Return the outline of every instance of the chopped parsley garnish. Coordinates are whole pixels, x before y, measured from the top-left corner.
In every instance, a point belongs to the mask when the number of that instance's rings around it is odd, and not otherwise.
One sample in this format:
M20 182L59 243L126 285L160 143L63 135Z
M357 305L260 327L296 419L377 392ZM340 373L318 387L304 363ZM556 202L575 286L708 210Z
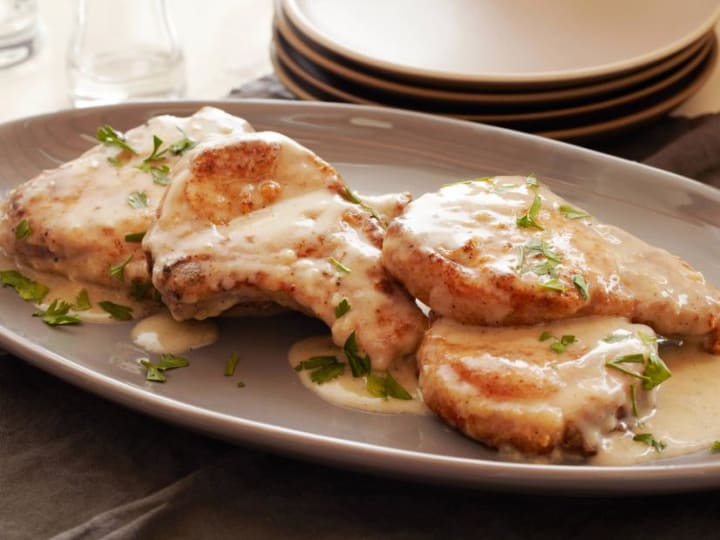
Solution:
M711 452L715 453L716 452L720 452L720 440L716 440L711 444L710 448Z
M343 273L351 273L351 269L344 265L339 261L333 257L330 257L328 260L337 270Z
M556 278L553 278L547 281L538 283L539 287L556 291L561 292L565 291L567 288L561 281Z
M238 354L234 351L226 361L225 367L224 374L227 377L233 376L235 372L239 359Z
M84 311L89 309L92 307L91 303L89 299L88 291L84 288L79 291L76 297L75 304L71 307L76 311Z
M112 277L120 281L124 281L124 270L128 263L132 260L133 256L131 253L126 259L119 263L109 267L109 272Z
M170 145L169 149L172 154L177 156L181 155L186 151L192 149L198 142L188 137L182 130L178 128L183 136L183 138L176 142Z
M369 356L362 357L359 353L359 349L357 344L355 331L353 331L346 340L344 344L343 349L350 365L351 370L353 377L358 377L368 375L371 371L371 360Z
M346 298L343 298L334 308L335 317L340 318L346 314L351 310L351 306Z
M636 390L636 386L637 385L634 384L630 385L630 394L632 409L633 416L638 417L639 417Z
M549 275L556 278L556 268L562 261L562 257L552 249L552 245L547 242L533 238L529 240L520 248L520 252L518 266L518 270L522 273L529 270L538 275ZM534 264L530 264L528 261L538 261Z
M559 340L551 344L550 347L553 351L559 354L565 352L568 346L569 345L575 343L577 340L574 335L563 335Z
M658 441L651 433L643 433L639 434L635 434L633 437L633 441L641 442L649 446L652 446L658 453L662 451L667 447L666 443L662 441Z
M139 360L140 364L144 366L147 370L146 376L146 380L153 382L166 382L166 378L163 372L168 370L186 367L190 365L189 361L185 358L176 356L171 354L163 354L157 363L150 362L149 359L145 358Z
M588 291L589 287L586 281L583 276L578 274L573 276L572 281L575 286L578 290L584 300L589 300L589 293Z
M573 208L568 205L560 205L559 210L566 218L571 219L578 219L590 217L590 214L581 210Z
M130 233L125 235L124 238L125 242L132 243L138 243L142 242L143 239L146 233L147 232L138 232L136 233Z
M537 222L537 218L542 202L540 195L536 194L530 207L527 213L517 217L516 219L516 223L519 227L526 228L535 228L539 230L544 230L544 227Z
M539 341L543 342L549 339L555 337L548 331L544 331L540 334L539 339Z
M568 346L576 342L577 340L576 336L572 335L562 335L559 339L554 336L548 331L543 331L539 337L539 341L543 342L550 339L554 339L553 343L550 345L550 349L559 354L565 352Z
M34 281L24 276L15 270L0 271L0 282L3 287L12 287L23 300L30 301L36 303L40 303L49 291L48 287L40 283Z
M166 378L158 367L147 359L140 359L140 364L146 368L146 380L153 382L166 382Z
M412 400L411 394L406 390L393 378L392 374L388 372L383 376L376 373L369 374L367 378L366 387L367 391L373 396L386 399L390 397L403 400Z
M170 181L169 175L170 169L168 165L162 165L158 166L154 166L150 167L148 171L151 174L154 184L166 186Z
M132 208L137 209L146 208L148 205L147 193L143 192L134 191L128 196L127 201Z
M530 187L534 189L540 188L539 187L539 183L537 179L534 175L528 175L526 178L526 184Z
M136 168L144 172L151 174L154 183L161 185L167 185L169 181L168 175L170 170L168 165L156 163L166 158L165 155L170 148L160 149L164 141L157 136L153 134L153 149L150 155L143 160L141 164L137 165Z
M648 379L642 383L645 390L649 390L657 386L671 377L671 372L661 358L654 352L650 352L645 368L644 374Z
M652 350L647 356L642 353L636 353L620 356L610 361L606 362L606 366L615 369L640 380L644 390L651 390L663 382L671 377L671 372L659 356ZM643 372L641 373L628 369L621 364L632 363L644 364Z
M162 370L166 370L179 368L186 367L190 365L189 361L186 358L177 356L169 353L165 353L167 354L162 354L159 362L157 365L158 369Z
M132 154L137 154L137 152L127 143L125 138L122 133L115 131L110 125L106 125L97 129L96 136L97 140L108 146L116 146Z
M370 206L365 203L346 186L344 194L346 199L351 202L360 206L367 211L384 227L387 225L386 223L375 210Z
M114 319L122 321L127 321L132 320L132 309L131 307L113 303L114 302L108 301L102 301L97 304Z
M163 143L163 140L158 137L157 135L153 135L153 148L152 153L148 157L143 160L143 163L149 164L154 161L157 161L164 158L162 157L167 153L168 149L159 150Z
M28 238L32 232L28 219L24 219L15 227L15 236L17 240L22 240Z
M50 326L73 325L80 324L81 320L77 315L70 315L69 312L72 306L63 300L59 299L55 299L48 307L45 311L41 310L34 312L33 316L42 318L43 322Z
M316 356L300 362L295 368L296 371L310 370L310 377L313 382L317 384L322 384L338 377L344 373L345 367L345 363L340 362L335 356L328 355L324 356Z

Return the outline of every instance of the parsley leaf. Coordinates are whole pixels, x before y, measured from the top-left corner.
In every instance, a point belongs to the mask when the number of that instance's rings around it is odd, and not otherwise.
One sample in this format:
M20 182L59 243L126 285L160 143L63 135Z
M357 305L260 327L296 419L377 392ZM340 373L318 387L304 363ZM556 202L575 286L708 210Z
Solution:
M536 194L530 207L527 213L516 218L516 223L519 227L528 228L535 228L540 230L544 230L544 227L537 222L537 216L541 207L542 199L540 195Z
M543 342L553 337L553 335L548 331L544 331L540 334L539 339L539 341Z
M147 369L146 380L153 382L166 382L166 378L163 372L168 370L186 367L190 365L189 361L185 358L173 355L174 354L162 354L159 361L155 363L150 362L148 358L139 359L139 363Z
M665 442L656 440L654 436L650 433L642 433L640 434L635 434L633 437L633 441L641 442L653 447L658 453L664 450L667 446Z
M238 354L234 351L227 360L225 366L224 376L228 377L233 376L237 365L239 360Z
M565 285L560 281L556 278L553 278L547 281L539 283L539 287L556 291L561 292L565 291L567 289Z
M539 275L550 275L555 278L555 268L562 262L562 258L558 253L554 251L552 245L544 241L533 238L527 241L520 249L520 254L517 268L522 273L529 269ZM539 263L528 267L526 264L528 259L539 260Z
M15 227L15 236L17 240L22 240L28 238L32 232L28 219L24 219Z
M0 282L3 287L12 287L23 300L40 303L49 291L48 287L32 280L13 270L0 271Z
M351 202L360 206L367 211L384 227L387 225L386 223L375 210L370 206L365 203L345 185L345 190L344 194L346 199Z
M148 205L148 201L146 193L142 192L134 191L128 196L127 201L132 208L137 209L146 208Z
M127 321L132 320L132 309L131 307L118 304L108 301L102 301L97 304L114 319L122 321Z
M181 155L186 151L191 149L196 146L197 142L186 135L182 130L178 128L183 136L183 138L176 142L170 145L169 149L172 154L177 156Z
M173 355L174 354L167 353L161 355L160 360L157 365L157 369L165 371L163 370L175 369L189 366L190 364L186 358Z
M355 331L353 331L346 340L344 344L343 349L350 365L353 377L358 377L369 374L371 371L371 360L369 356L362 357L359 353L359 349L357 344Z
M136 233L129 233L124 236L124 238L125 242L132 243L138 243L142 242L143 239L146 233L147 232L138 232Z
M555 342L550 345L551 350L559 354L565 352L568 345L575 343L577 339L574 335L563 335L559 340Z
M84 288L79 291L79 292L76 298L75 303L72 307L75 311L84 311L90 309L92 306L89 299L88 291Z
M335 317L340 318L346 314L351 310L351 306L346 298L343 298L340 302L334 309Z
M351 269L344 265L339 261L333 257L330 257L328 260L337 270L343 273L351 273Z
M567 218L572 220L590 217L590 214L581 210L573 208L568 205L561 205L559 208L560 212Z
M589 286L583 276L578 274L573 276L572 281L575 286L578 290L584 300L589 300L589 294L588 290Z
M374 373L368 375L366 384L366 388L369 393L375 397L384 398L392 397L397 399L406 400L411 400L412 396L392 377L391 373L387 372L384 376Z
M661 358L655 352L651 352L648 357L644 372L647 379L643 381L643 389L650 390L671 377L671 372Z
M127 143L125 138L122 133L115 131L110 125L106 125L97 129L96 135L96 139L107 146L116 146L132 154L137 154L137 152Z
M141 359L139 363L147 369L146 380L153 382L166 382L166 378L158 367L158 366L152 363L147 359Z
M48 307L45 311L41 310L34 312L33 316L42 318L43 322L50 326L73 325L80 324L81 320L77 315L70 315L69 312L71 308L71 305L63 300L59 299L55 299Z
M124 281L124 270L127 265L132 259L133 255L131 253L125 260L117 264L109 266L109 272L112 277L120 281Z
M630 385L630 395L632 407L632 410L633 416L638 417L639 415L638 410L638 406L636 392L636 386L637 385L634 384Z
M335 356L326 355L328 356L316 356L300 362L295 368L296 371L308 370L311 371L310 376L311 380L317 384L322 384L338 377L344 373L345 367L345 363L341 363Z

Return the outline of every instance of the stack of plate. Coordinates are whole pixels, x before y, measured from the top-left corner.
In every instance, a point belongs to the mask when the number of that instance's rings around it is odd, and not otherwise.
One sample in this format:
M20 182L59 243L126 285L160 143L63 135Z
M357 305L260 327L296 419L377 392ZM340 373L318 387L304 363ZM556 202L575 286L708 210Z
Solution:
M278 78L299 98L393 106L504 126L561 139L574 139L608 134L649 120L666 113L694 94L704 83L715 64L718 43L712 29L720 16L718 0L594 0L590 1L564 0L366 0L352 3L333 0L276 0L272 58Z

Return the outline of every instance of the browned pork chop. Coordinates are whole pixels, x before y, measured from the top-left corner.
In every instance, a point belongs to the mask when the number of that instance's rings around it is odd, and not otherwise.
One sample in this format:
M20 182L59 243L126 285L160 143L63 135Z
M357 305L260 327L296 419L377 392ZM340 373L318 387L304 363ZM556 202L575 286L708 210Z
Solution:
M79 157L55 169L46 171L11 191L0 206L0 246L19 266L64 275L72 280L117 288L130 287L133 282L149 282L146 260L138 239L153 220L173 169L183 153L194 144L217 137L253 131L247 122L217 109L206 107L186 119L167 115L152 118L145 124L130 130L125 135L125 142L135 153L112 144L97 145ZM125 263L122 281L110 273L110 267ZM160 159L145 161L153 154L154 136L163 141L155 154L160 154ZM30 233L21 234L26 225Z
M373 214L350 193L336 171L308 149L281 134L265 132L234 137L197 147L179 164L156 221L142 243L152 263L152 280L176 319L203 318L219 315L235 305L271 301L309 313L323 320L331 329L334 341L341 346L354 331L359 346L371 357L374 367L384 370L392 359L414 352L426 326L425 319L410 296L386 273L380 262L383 229ZM403 205L401 199L395 201L395 208Z
M638 378L606 365L619 358L634 359L633 354L648 358L658 352L651 328L614 317L589 317L530 327L489 328L465 325L443 318L436 320L428 331L419 350L420 383L425 403L442 418L466 434L493 447L509 447L528 453L546 453L556 450L566 450L583 454L595 454L605 435L619 427L619 419L634 414L638 401L645 412L653 405L654 392L643 390ZM639 374L643 367L638 361L617 364L622 368ZM563 336L572 336L572 342L563 342ZM655 383L665 377L657 371ZM634 408L630 386L637 399Z
M662 249L651 246L619 228L604 224L580 209L574 207L532 178L498 177L458 183L419 197L388 228L383 248L383 264L414 295L440 315L471 324L494 326L535 323L588 315L616 315L649 325L659 333L670 335L710 335L709 349L720 354L720 292L684 261Z

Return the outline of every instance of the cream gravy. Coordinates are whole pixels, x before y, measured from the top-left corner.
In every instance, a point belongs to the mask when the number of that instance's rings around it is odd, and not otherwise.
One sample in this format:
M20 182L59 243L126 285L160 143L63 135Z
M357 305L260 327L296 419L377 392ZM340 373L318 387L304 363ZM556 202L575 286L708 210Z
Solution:
M135 344L152 353L161 354L165 353L178 354L214 343L218 338L218 328L215 322L211 320L199 321L176 321L166 310L139 321L131 332L131 338Z
M366 377L354 378L347 365L343 374L337 378L321 384L312 381L308 369L298 372L299 378L306 387L323 399L335 405L375 412L425 414L429 413L422 400L418 386L414 358L407 357L397 361L390 366L389 371L397 382L412 395L412 400L404 400L393 398L380 398L372 395L366 390ZM319 336L305 339L293 344L288 355L290 364L294 369L303 361L315 356L330 355L345 363L345 358L341 349L334 345L330 336Z

